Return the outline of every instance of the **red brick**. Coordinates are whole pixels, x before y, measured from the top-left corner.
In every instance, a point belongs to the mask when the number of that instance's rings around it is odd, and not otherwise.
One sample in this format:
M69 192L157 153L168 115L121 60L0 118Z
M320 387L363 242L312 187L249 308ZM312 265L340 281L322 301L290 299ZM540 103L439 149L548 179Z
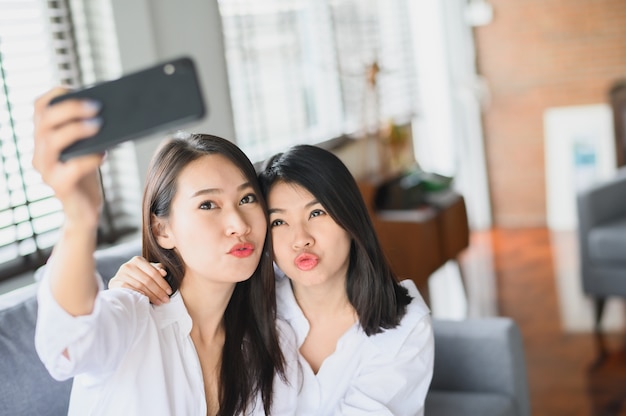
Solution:
M491 103L483 115L488 175L491 191L495 225L504 227L546 225L546 203L543 122L544 111L551 107L594 104L607 102L607 92L613 82L626 75L626 0L491 0L494 10L493 23L475 30L478 71L485 77L490 89Z

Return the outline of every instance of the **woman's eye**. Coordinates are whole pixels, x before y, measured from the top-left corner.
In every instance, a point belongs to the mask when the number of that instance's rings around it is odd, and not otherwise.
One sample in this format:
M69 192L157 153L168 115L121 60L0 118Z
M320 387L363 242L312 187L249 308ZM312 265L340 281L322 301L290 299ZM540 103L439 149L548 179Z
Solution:
M285 223L283 220L277 219L270 222L270 227L274 227L282 225Z
M200 204L199 208L203 210L209 210L217 208L217 205L212 201L205 201Z
M257 201L257 198L255 194L249 194L242 198L239 204L241 205L246 204L253 203Z
M316 217L319 216L324 215L325 213L323 210L319 209L315 210L313 210L310 214L310 218Z

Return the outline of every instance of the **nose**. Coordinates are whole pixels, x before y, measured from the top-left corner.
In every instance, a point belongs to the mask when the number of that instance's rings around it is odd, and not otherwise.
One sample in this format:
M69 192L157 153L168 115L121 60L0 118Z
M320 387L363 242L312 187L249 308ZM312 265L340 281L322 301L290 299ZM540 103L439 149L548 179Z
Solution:
M314 237L310 234L305 226L300 225L295 227L292 243L293 250L300 250L305 248L309 248L314 245Z
M230 236L231 235L247 235L251 230L249 223L246 218L238 209L235 208L228 212L225 219L226 221L226 234Z

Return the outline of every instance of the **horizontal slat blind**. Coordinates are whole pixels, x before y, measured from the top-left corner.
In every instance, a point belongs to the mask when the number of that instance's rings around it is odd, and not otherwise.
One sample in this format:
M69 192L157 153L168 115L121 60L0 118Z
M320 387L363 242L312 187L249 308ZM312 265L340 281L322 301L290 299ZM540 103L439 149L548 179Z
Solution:
M36 267L44 262L57 239L63 216L60 205L49 188L43 184L37 172L31 167L33 136L32 105L37 96L56 85L63 84L72 88L84 85L82 77L88 83L114 78L120 73L110 5L107 0L70 0L76 12L71 13L66 0L0 0L0 280ZM110 153L107 161L101 169L105 194L104 213L100 229L100 240L110 242L127 233L137 231L140 221L140 203L139 180L132 152L122 146Z
M42 261L56 240L58 229L63 220L59 204L31 166L33 134L32 105L36 97L59 82L73 87L80 84L72 40L70 19L64 3L59 1L17 0L0 0L0 80L2 87L0 97L0 278L25 270Z
M111 4L110 0L69 0L72 13L74 30L83 82L88 85L117 78L122 75L122 67ZM102 242L113 242L121 236L137 231L141 222L141 194L139 174L137 168L133 143L126 142L109 151L106 162L101 169L105 200L100 236Z

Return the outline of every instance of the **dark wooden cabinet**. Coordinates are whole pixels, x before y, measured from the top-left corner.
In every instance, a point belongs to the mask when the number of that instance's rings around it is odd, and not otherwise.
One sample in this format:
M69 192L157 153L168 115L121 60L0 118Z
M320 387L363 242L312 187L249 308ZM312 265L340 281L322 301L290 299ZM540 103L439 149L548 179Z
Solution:
M465 203L463 196L451 190L431 192L427 195L427 203L414 209L400 210L377 210L374 202L377 189L384 181L379 177L369 177L357 181L372 218L379 240L396 274L402 279L411 278L415 283L423 297L428 303L428 280L433 272L450 260L456 260L458 255L469 245L469 228Z

